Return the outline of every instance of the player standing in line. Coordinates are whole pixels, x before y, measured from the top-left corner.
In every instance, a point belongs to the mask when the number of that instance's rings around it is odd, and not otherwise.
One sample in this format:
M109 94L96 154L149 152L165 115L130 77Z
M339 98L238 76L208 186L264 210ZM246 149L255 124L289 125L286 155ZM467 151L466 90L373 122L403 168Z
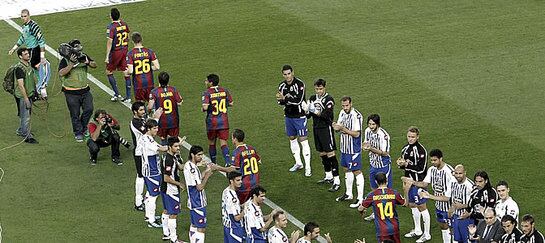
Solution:
M179 116L178 107L183 103L183 98L175 87L169 85L169 81L170 77L168 73L163 71L159 73L158 78L160 86L152 90L149 97L148 110L156 110L162 107L163 112L159 120L159 130L158 134L161 139L162 144L166 143L167 136L171 136L178 137L179 133Z
M354 177L356 178L357 196L357 200L349 206L352 208L358 208L364 198L364 178L361 170L362 166L361 153L361 137L362 117L361 113L352 106L352 101L350 97L346 96L341 98L341 103L342 109L339 114L337 122L331 123L334 130L340 132L341 165L345 168L345 175L346 193L336 199L336 201L353 200L353 187Z
M203 92L202 99L202 110L207 113L205 121L206 123L210 158L213 163L216 163L216 139L219 138L223 157L225 161L225 165L230 165L231 163L227 141L229 137L228 108L233 105L233 99L228 90L222 87L218 86L220 79L218 75L214 74L209 74L205 82L207 90Z
M412 179L416 181L421 181L425 178L427 170L427 152L424 146L419 141L419 128L412 126L407 129L407 139L408 143L401 149L401 156L397 161L397 165L404 170L404 176ZM407 195L408 205L411 209L414 223L414 228L408 233L404 235L407 238L420 237L424 237L424 239L431 239L430 228L430 222L431 220L429 212L426 205L427 199L421 198L418 194L418 192L426 189L416 187L413 184L408 191L403 193ZM424 232L422 232L420 221L421 215L423 220Z
M132 73L132 83L134 91L135 100L145 102L149 99L150 92L154 87L154 78L153 71L160 70L160 65L158 60L154 51L143 46L142 41L142 37L140 33L136 32L132 34L131 39L134 44L133 49L128 52L126 59L127 67L125 76L130 76ZM127 96L127 102L130 102L130 96Z
M229 182L229 186L223 190L222 197L222 214L224 234L224 243L241 243L245 238L245 230L242 221L244 217L245 210L241 208L241 204L237 196L236 191L242 184L242 174L237 171L233 171L226 174Z
M451 189L452 183L456 180L453 175L453 168L443 161L443 154L441 150L437 149L432 149L429 154L432 166L428 168L427 174L423 181L415 181L408 177L402 177L403 182L409 184L422 188L427 188L428 184L431 184L434 194L434 198L438 198L440 197L448 200L435 200L435 209L438 223L442 233L442 238L444 243L451 243L451 237L448 222L449 221L448 212L451 205L449 199L451 196ZM418 196L425 198L429 198L430 194L426 191L421 191ZM425 241L416 241L420 243Z
M128 38L130 31L129 27L124 21L120 20L120 11L116 8L112 8L110 14L112 22L108 26L106 31L107 39L105 64L106 62L106 74L109 82L114 92L114 96L110 100L116 102L114 101L120 100L124 101L131 98L130 92L131 86L130 76L126 72L127 66L126 59L128 48ZM117 70L124 73L126 92L127 97L123 98L119 93L116 81L112 73Z
M268 242L271 243L295 243L299 237L300 231L298 230L292 232L290 238L284 233L283 229L287 227L288 221L286 216L282 210L278 210L273 216L273 219L275 223L275 225L269 229L267 234Z
M512 215L518 223L519 209L518 205L509 195L510 190L509 186L507 182L502 180L498 182L496 186L496 190L499 196L499 199L495 207L495 211L499 220L505 215Z
M276 212L276 209L273 209L269 215L263 215L261 208L261 205L264 203L266 190L262 187L258 185L251 190L251 199L246 202L244 206L245 210L244 217L245 227L247 236L246 241L248 243L266 243L267 241L266 232L273 220L272 214L273 216Z
M318 184L332 183L333 184L329 191L332 192L338 191L340 187L339 171L338 161L335 154L336 149L336 144L332 125L334 117L334 105L335 103L333 97L326 92L326 81L322 79L318 79L314 84L315 94L310 97L308 106L309 114L313 119L313 131L316 151L317 150L321 158L325 173L325 178L319 181Z
M494 208L498 199L497 193L495 189L491 185L487 172L482 170L476 172L474 176L474 181L476 189L471 196L470 206L471 208L471 217L474 221L474 224L477 225L479 220L484 220L484 211L488 208Z
M176 232L177 224L176 220L177 216L180 212L180 188L183 192L185 185L180 180L178 173L178 170L182 170L182 160L179 156L180 149L180 145L183 140L181 140L177 137L168 137L168 149L166 154L164 155L161 168L163 176L163 180L161 184L161 193L164 209L162 215L163 240L169 240L174 243L180 243L184 241L179 240Z
M188 201L187 205L190 210L190 219L191 223L189 233L190 243L201 243L205 242L205 234L207 223L206 214L207 216L206 210L207 202L206 195L204 190L209 178L213 173L211 168L208 166L202 175L197 165L202 161L204 155L203 148L197 145L193 145L190 149L188 159L189 159L184 165L184 176L187 188L188 197Z
M498 243L519 243L523 235L523 234L517 227L517 221L510 215L504 215L501 220L502 227L505 232L505 234L501 237L501 241Z
M367 119L367 124L368 126L365 130L365 137L362 149L368 151L368 155L370 160L370 170L369 175L370 185L372 190L376 189L378 186L375 182L374 177L376 173L383 172L387 177L387 187L392 189L392 180L391 159L389 154L390 150L390 136L381 126L379 114L370 114ZM366 221L372 221L374 218L374 213L365 218Z
M310 177L311 175L311 153L309 144L307 138L308 131L306 126L307 120L305 112L302 108L302 105L305 100L305 85L302 80L294 76L293 68L289 65L284 65L282 68L282 72L284 79L279 85L276 97L278 104L284 106L285 124L286 133L290 141L290 147L296 163L288 170L291 172L295 172L303 168L303 165L301 161L301 149L305 163L305 176ZM300 149L299 142L302 144Z
M461 243L466 243L469 239L469 235L468 226L474 223L470 216L470 204L471 195L474 189L474 183L466 177L466 172L464 166L459 164L454 167L454 176L456 181L452 182L452 191L450 199L451 203L451 206L448 212L451 217L452 227L454 237L454 241Z
M310 243L314 240L318 238L320 235L320 229L318 224L313 222L308 222L304 227L304 236L297 240L296 243ZM328 243L332 243L332 241L329 235L329 233L325 233L324 237Z
M405 206L405 200L397 191L387 187L387 178L386 174L380 172L375 175L375 180L378 187L368 194L362 204L358 207L358 211L364 216L366 209L372 206L374 213L377 216L374 218L377 240L382 243L385 240L392 240L397 243L400 243L399 225L398 216L396 209L398 205ZM408 191L410 184L404 183L404 191Z
M544 243L544 238L543 234L536 229L535 228L534 218L531 214L527 214L523 216L521 223L521 227L522 231L524 234L521 238L521 242L524 243Z

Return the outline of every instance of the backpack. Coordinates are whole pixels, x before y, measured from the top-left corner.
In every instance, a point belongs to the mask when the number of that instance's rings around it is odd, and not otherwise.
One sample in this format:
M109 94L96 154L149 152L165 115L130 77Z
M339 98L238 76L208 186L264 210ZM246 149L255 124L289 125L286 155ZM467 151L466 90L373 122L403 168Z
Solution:
M3 89L7 92L13 95L14 94L15 86L15 71L18 66L19 65L11 65L13 66L9 67L7 71L3 80Z

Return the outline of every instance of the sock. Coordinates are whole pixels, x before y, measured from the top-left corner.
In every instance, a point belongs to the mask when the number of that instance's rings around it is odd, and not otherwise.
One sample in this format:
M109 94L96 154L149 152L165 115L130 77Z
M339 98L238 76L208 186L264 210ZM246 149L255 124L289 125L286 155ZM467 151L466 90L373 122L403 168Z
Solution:
M177 225L176 218L169 218L168 221L168 229L170 234L170 238L171 242L175 242L179 239L177 239L177 234L176 229Z
M333 176L330 170L329 172L325 172L325 179L333 179Z
M299 145L297 139L292 139L294 140L290 140L290 146L293 156L294 156L296 165L300 165L302 166L301 158L300 157L300 153L301 153Z
M153 223L155 220L156 201L157 196L149 196L147 193L147 197L145 201L145 215L147 218L149 223Z
M169 215L163 212L161 216L161 221L162 225L163 235L168 236L170 235L168 225Z
M189 238L191 243L195 242L195 233L197 232L197 228L192 225L190 225L189 234Z
M304 161L305 163L305 169L307 170L311 170L311 164L310 166L311 160L311 150L309 145L308 140L305 140L301 142L302 149Z
M108 80L110 84L111 85L114 92L114 95L117 96L119 95L119 91L118 90L116 81L114 76L112 75L107 75Z
M333 179L333 184L338 185L340 185L340 180L339 176L334 176Z
M430 215L428 210L427 209L419 213L422 215L422 219L424 226L424 234L428 236L430 236Z
M143 201L143 197L142 195L144 191L144 178L142 178L136 177L135 182L135 205L138 206L142 205Z
M130 99L131 97L131 83L130 76L126 76L124 77L125 83L126 93L126 97L124 98Z
M449 231L448 229L446 230L441 230L442 235L443 243L451 243L451 236Z
M232 164L231 159L229 153L229 147L226 145L222 145L221 147L223 158L224 156L225 163L226 165L230 165Z
M364 177L362 173L361 173L356 176L357 195L357 198L359 201L363 201L364 191Z
M209 153L211 161L216 164L216 146L214 145L209 145Z
M329 157L328 160L330 162L332 175L334 176L334 177L339 175L338 168L339 167L338 162L336 156L332 156L334 157Z
M321 159L324 169L326 175L325 178L328 179L328 172L332 173L331 172L331 166L329 161L326 155L322 155L321 157L320 155Z
M353 186L354 176L352 172L346 172L345 175L346 193L344 193L350 197L352 197L353 193L352 194Z
M414 207L416 208L411 208L414 224L414 231L416 234L420 234L422 231L420 221L421 214L418 208Z
M205 241L205 233L200 232L196 231L194 234L194 239L195 241L193 242L198 243L204 243Z

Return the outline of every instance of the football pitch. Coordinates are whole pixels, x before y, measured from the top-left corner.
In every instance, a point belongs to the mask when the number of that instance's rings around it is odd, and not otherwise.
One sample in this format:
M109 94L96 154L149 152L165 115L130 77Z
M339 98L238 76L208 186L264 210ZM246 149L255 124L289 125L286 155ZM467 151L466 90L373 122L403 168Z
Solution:
M306 81L307 99L313 92L312 84L317 77L327 80L327 90L336 100L335 118L340 110L340 98L345 95L351 96L355 107L365 116L372 113L380 113L382 126L391 134L391 154L394 162L406 140L406 129L413 124L421 129L420 141L429 150L440 147L448 164L464 164L470 179L477 170L485 169L494 185L500 178L509 182L512 196L520 207L520 217L528 212L536 216L536 229L545 230L543 199L545 144L544 114L545 94L545 38L544 3L539 1L475 1L437 2L285 0L245 1L185 1L165 0L142 2L117 6L131 30L142 33L144 46L153 49L157 54L162 70L171 73L171 83L179 89L184 100L181 110L181 135L185 135L190 143L206 146L204 114L201 110L201 95L205 88L203 80L210 73L221 75L221 85L231 90L235 104L230 110L230 127L244 129L247 143L255 146L262 159L261 182L267 190L267 197L303 222L316 221L324 234L330 231L333 242L351 243L357 238L375 239L375 224L362 221L357 211L334 199L344 191L344 178L341 172L342 188L338 193L331 193L315 182L323 177L323 169L317 152L312 153L313 177L307 178L300 173L287 172L293 161L284 128L283 110L276 104L275 95L283 64L292 64L296 76ZM143 213L133 210L135 169L130 149L120 148L125 165L119 167L110 163L109 148L101 150L97 167L90 167L87 146L74 141L64 96L55 72L48 87L49 107L39 102L33 111L31 126L39 145L17 144L21 139L14 134L18 124L14 99L7 93L1 92L0 164L5 174L0 183L0 219L2 242L159 242L162 231L146 227ZM84 46L84 52L96 60L100 67L89 72L107 85L104 61L106 40L105 33L111 6L31 17L42 27L48 45L56 49L60 43L78 38ZM228 185L225 177L215 172L206 189L208 200L208 224L206 242L222 242L221 192ZM105 109L123 123L121 134L130 139L128 124L133 114L124 105L110 102L108 94L92 84L95 109ZM0 69L3 73L18 58L6 55L20 34L3 20L0 26ZM183 209L178 219L178 236L188 240L189 216L183 195ZM408 232L413 225L410 209L398 207L401 234ZM441 235L432 215L432 242L439 242ZM401 170L394 168L394 188L401 191ZM369 193L368 162L364 156L365 191ZM48 53L54 71L58 65L57 59ZM121 88L122 79L119 73L115 75ZM297 228L290 223L287 233ZM433 203L427 203L433 216ZM187 151L183 149L182 157L187 158Z

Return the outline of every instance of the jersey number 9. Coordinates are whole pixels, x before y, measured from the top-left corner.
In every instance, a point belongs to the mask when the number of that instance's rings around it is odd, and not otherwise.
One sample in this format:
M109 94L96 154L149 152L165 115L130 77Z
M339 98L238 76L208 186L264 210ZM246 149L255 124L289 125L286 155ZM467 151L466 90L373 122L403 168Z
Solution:
M383 220L386 218L392 218L394 217L393 206L392 202L386 202L385 204L381 203L378 203L377 206L378 210L379 208L379 213L382 221Z
M216 100L212 100L211 103L213 107L212 115L217 115L220 113L227 113L226 99L221 99L220 101Z
M140 75L138 74L146 73L150 72L151 67L149 63L149 59L144 59L142 60L135 60L134 63L135 64L134 69L135 74Z
M244 175L256 174L259 171L257 159L254 157L249 158L251 159L246 158L245 160L244 158L244 164L245 164L243 169Z
M127 32L119 32L121 33L117 33L116 35L118 42L117 40L116 46L127 46L128 44L127 40L128 34Z
M166 114L170 114L173 110L173 108L172 101L168 99L163 101L163 109L164 109L163 113Z

